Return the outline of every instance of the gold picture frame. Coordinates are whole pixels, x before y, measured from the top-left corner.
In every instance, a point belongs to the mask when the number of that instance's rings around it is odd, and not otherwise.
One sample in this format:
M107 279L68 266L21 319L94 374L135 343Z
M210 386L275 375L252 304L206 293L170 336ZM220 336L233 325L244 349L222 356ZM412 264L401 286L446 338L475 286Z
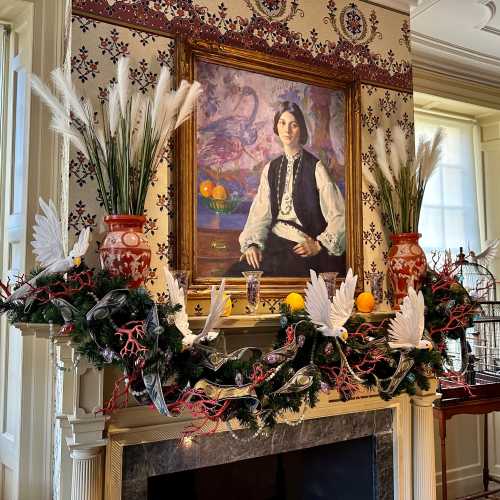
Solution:
M362 276L363 268L360 127L360 82L353 79L352 74L343 74L325 67L313 66L296 61L269 56L263 53L204 41L186 41L178 43L177 68L178 81L185 79L191 81L197 78L197 64L208 63L329 89L345 91L345 152L346 268L352 267L354 272ZM197 160L196 115L177 130L177 139L178 168L176 174L177 207L175 260L177 268L191 270L190 292L201 298L207 293L211 285L219 283L221 277L203 276L198 273L196 253L200 243L197 239ZM308 278L296 277L262 277L261 295L265 297L284 297L292 290L302 290ZM245 295L245 278L228 277L225 282L232 294ZM357 283L362 284L362 278Z

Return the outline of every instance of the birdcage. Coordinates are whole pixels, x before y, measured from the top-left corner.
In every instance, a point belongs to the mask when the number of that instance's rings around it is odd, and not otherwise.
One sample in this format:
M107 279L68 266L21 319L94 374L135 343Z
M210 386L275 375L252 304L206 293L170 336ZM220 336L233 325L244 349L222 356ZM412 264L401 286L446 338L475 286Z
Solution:
M496 301L496 288L495 279L492 273L484 266L471 260L467 260L461 247L460 252L455 263L456 266L455 275L459 281L467 291L472 299L478 302L492 301Z
M497 394L500 389L500 301L496 300L495 278L487 268L477 263L467 261L461 249L456 262L456 276L472 298L479 304L473 319L473 325L464 332L460 339L447 341L447 347L450 359L446 376L440 379L440 385L444 398L475 396L487 396L491 394Z

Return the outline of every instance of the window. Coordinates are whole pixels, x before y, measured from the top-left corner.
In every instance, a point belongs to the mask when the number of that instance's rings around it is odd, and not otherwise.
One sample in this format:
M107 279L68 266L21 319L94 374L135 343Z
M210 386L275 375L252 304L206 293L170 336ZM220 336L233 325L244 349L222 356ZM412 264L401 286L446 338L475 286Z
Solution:
M443 128L445 135L442 158L434 174L429 181L424 197L419 226L419 231L422 235L420 243L425 252L429 255L432 251L450 249L455 256L461 247L474 249L480 248L480 238L476 183L474 148L474 122L415 112L415 131L416 141L422 136L429 140L439 127Z
M4 205L3 201L6 190L6 182L5 184L6 170L5 166L6 158L6 142L7 120L7 88L8 84L9 30L8 26L0 23L0 234L2 237L0 241L3 240ZM0 278L2 278L3 246L0 242Z

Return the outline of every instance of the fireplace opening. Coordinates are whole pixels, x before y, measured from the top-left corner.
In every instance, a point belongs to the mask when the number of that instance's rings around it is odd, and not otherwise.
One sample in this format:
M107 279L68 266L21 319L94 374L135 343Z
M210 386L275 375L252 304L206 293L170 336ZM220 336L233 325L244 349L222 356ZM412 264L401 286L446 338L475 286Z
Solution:
M375 461L375 440L373 436L361 438L250 459L214 466L172 473L148 478L148 500L156 500L173 496L189 500L361 500L371 500L376 498Z

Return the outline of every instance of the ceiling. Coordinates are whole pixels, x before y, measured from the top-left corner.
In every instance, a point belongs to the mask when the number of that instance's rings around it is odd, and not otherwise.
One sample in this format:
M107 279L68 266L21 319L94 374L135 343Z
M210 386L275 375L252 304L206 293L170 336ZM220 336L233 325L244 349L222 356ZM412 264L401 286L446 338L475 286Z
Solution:
M449 73L466 80L500 87L500 0L418 0L418 4L411 9L412 49L412 59L416 67Z

